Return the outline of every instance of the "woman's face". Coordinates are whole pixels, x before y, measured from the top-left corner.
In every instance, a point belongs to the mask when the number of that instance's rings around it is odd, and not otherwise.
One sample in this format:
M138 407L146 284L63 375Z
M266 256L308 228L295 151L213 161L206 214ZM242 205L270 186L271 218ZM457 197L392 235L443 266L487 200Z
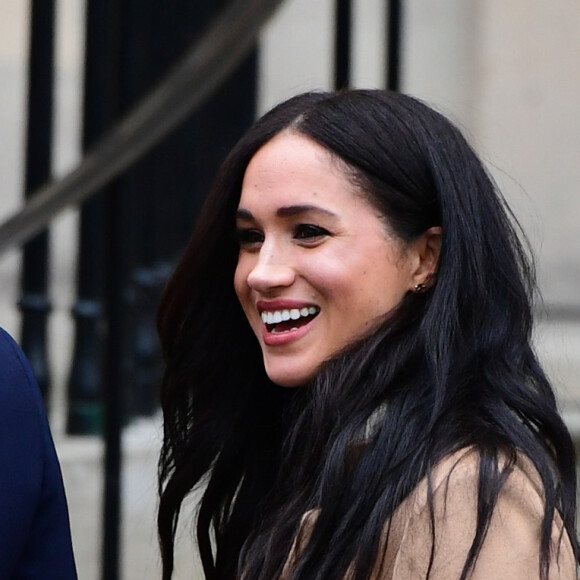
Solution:
M361 195L326 149L304 136L287 131L277 135L253 156L245 173L236 220L240 244L239 256L234 281L236 293L261 347L266 371L272 381L282 386L299 386L312 379L323 361L374 327L381 318L394 307L417 282L417 254L390 235L377 212Z

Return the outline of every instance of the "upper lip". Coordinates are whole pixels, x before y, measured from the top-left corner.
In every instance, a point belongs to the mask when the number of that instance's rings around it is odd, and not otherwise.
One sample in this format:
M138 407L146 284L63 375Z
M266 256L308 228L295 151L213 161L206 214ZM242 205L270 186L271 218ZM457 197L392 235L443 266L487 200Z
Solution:
M256 306L259 312L268 312L284 310L297 309L313 306L319 308L316 304L306 301L290 299L275 299L273 300L261 300L257 301Z

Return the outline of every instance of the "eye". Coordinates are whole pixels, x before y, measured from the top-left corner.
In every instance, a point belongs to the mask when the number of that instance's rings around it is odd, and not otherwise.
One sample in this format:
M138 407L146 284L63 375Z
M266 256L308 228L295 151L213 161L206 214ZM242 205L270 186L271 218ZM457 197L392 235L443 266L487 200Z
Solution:
M323 227L312 224L297 224L294 229L293 235L295 239L307 242L313 242L317 241L321 238L330 235L330 232Z
M238 243L241 248L251 249L260 245L264 240L264 234L260 230L251 228L237 228L235 232L235 236Z

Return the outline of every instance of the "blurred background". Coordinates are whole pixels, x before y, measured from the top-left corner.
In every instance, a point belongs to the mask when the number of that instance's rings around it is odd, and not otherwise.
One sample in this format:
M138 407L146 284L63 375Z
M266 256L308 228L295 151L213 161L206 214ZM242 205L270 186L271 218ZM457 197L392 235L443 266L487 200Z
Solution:
M301 91L345 86L394 88L420 97L456 122L484 159L529 237L537 262L542 299L538 304L536 347L556 387L563 416L577 439L580 435L580 128L580 4L573 0L341 0L1 0L0 13L0 323L23 344L43 388L68 493L75 551L81 580L148 580L160 577L155 528L156 486L155 464L161 438L156 396L159 374L159 356L154 329L155 304L171 266L184 245L218 163L252 120L281 100ZM181 528L175 579L197 577L187 522ZM30 197L36 197L36 206L19 213Z

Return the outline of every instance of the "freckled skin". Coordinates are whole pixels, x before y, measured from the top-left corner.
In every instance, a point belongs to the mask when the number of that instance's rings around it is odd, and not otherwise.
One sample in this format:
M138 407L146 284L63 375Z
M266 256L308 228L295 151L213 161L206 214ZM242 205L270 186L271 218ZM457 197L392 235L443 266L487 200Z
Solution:
M365 332L394 307L414 285L420 260L418 253L392 237L375 210L354 187L337 163L324 148L302 135L287 131L276 136L259 150L249 163L243 181L239 209L252 217L238 218L238 229L259 233L259 242L241 245L234 281L235 289L249 322L261 345L266 370L272 381L285 386L300 386L311 380L322 362ZM299 339L282 346L270 346L264 343L262 321L256 305L258 300L291 299L314 303L321 311L309 324L307 333ZM327 233L303 237L303 224L314 226ZM290 215L280 215L280 208L303 207L313 208Z

